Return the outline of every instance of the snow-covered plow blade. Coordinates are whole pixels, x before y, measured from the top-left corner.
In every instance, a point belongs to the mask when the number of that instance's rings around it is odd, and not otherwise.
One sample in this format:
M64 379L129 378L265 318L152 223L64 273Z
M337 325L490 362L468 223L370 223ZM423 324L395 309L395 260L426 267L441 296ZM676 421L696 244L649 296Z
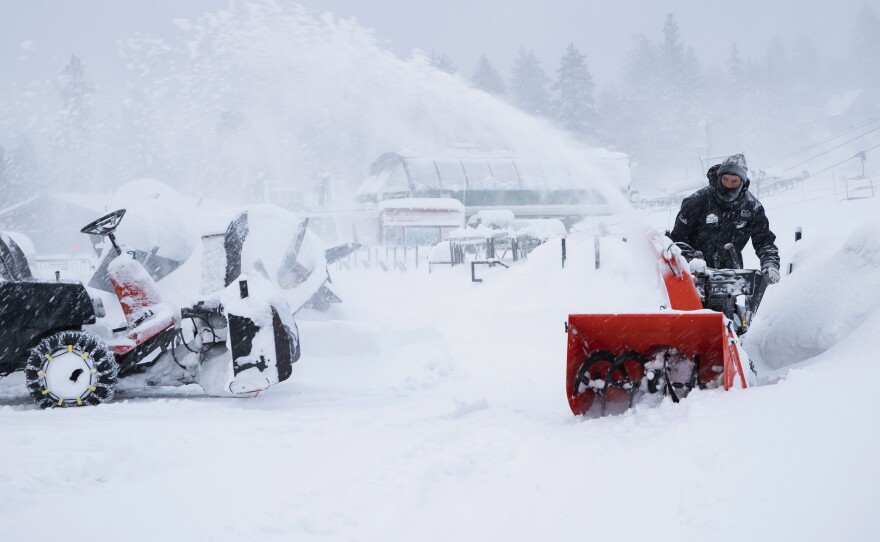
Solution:
M744 388L746 383L735 342L736 338L723 314L712 311L694 311L647 314L574 314L569 316L566 384L569 403L574 414L617 412L630 407L637 398L645 394L670 395L675 402L695 387L734 387L737 379Z

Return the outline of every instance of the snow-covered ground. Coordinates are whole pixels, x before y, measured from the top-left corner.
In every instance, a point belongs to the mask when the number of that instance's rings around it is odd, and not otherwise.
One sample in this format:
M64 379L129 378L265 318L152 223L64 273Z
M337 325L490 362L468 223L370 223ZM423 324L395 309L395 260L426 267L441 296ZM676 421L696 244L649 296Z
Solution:
M831 196L815 200L796 190L764 200L787 266L796 252L795 271L769 290L745 346L768 385L737 392L699 391L678 405L639 406L623 415L592 420L571 416L565 396L565 336L562 325L570 312L655 310L661 299L652 268L611 238L603 242L603 266L594 270L592 233L570 237L566 268L561 269L558 241L537 248L527 263L508 270L484 270L482 284L473 284L466 268L387 272L360 269L333 274L345 303L328 314L299 320L304 353L291 379L250 400L206 398L196 386L121 394L112 403L93 408L38 411L25 395L21 374L0 380L0 539L20 541L78 537L154 540L872 540L879 528L880 484L876 337L880 335L880 229L869 220L880 208L880 198L842 202ZM643 217L655 227L668 227L668 212ZM794 227L804 228L804 240L794 247Z

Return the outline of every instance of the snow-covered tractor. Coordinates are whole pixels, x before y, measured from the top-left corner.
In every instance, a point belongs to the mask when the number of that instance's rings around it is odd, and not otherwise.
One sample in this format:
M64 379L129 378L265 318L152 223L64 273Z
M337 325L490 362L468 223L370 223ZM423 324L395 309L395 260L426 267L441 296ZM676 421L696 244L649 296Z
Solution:
M242 272L241 260L242 245L247 234L247 214L242 214L220 237L220 256L223 262L219 287L200 296L192 305L179 309L164 301L157 284L145 267L150 261L136 250L124 251L114 235L126 211L122 209L102 217L84 227L81 232L108 241L111 247L89 284L106 282L115 294L125 318L124 326L111 328L104 317L103 304L90 298L84 284L71 281L43 281L34 279L22 251L6 236L0 249L4 282L0 283L0 335L4 335L0 377L23 369L29 393L41 407L64 407L92 405L110 400L121 383L136 388L154 385L182 385L196 382L211 396L251 396L287 378L300 355L299 338L291 310L270 280Z

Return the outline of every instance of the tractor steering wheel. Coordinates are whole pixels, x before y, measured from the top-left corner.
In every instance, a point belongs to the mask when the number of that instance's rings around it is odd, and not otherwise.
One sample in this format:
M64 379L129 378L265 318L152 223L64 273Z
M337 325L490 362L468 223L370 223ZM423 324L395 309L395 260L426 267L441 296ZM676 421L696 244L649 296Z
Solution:
M103 236L105 235L112 234L118 226L122 218L126 212L126 209L119 209L100 218L88 224L81 229L81 233Z

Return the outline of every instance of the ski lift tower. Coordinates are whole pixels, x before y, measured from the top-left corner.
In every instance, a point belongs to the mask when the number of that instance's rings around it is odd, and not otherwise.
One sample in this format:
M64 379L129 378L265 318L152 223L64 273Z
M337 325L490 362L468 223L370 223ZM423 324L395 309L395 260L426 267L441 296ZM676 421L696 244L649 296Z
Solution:
M718 123L723 119L719 118L712 118L705 117L697 123L697 126L704 129L703 138L703 144L697 148L701 151L700 156L701 169L704 173L708 168L712 159L714 159L727 157L729 155L711 155L711 140L710 127Z

